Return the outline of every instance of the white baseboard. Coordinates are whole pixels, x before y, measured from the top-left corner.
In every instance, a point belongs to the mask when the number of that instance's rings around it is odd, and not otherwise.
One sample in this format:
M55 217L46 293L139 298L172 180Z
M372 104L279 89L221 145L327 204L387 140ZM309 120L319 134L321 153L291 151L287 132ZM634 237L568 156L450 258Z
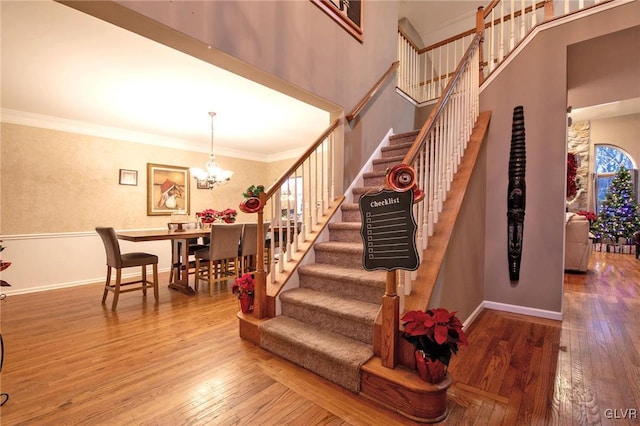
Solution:
M513 305L496 302L484 301L483 306L484 308L491 309L508 312L525 315L536 317L562 321L563 317L562 312L544 310L540 309L527 307L523 306Z
M507 312L542 318L560 321L562 321L563 317L562 312L549 311L533 308L488 301L482 301L463 323L463 329L467 329L477 318L484 309L492 309Z
M463 329L467 330L467 327L473 323L482 311L484 308L484 302L481 302L476 308L464 322L463 325Z

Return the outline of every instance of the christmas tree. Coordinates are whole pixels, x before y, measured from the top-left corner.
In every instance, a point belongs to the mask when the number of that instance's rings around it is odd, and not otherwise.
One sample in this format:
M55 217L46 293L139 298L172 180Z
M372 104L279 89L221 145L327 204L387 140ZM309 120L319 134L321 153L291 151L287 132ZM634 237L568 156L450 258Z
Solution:
M640 230L640 211L633 193L633 187L630 171L621 165L607 191L606 198L603 202L598 215L592 227L592 232L601 240L608 239L615 243L618 242L618 238L632 238L633 233Z

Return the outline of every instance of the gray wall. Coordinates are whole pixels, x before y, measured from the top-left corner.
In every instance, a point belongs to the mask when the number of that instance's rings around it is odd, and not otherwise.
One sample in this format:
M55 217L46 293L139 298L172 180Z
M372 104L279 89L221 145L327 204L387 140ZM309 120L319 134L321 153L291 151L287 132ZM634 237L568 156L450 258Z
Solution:
M562 308L564 220L567 127L566 122L567 92L568 68L567 48L575 43L625 29L637 25L640 14L640 2L634 2L542 31L512 61L496 78L487 82L481 94L481 109L493 111L487 144L486 222L485 299L494 302L530 307L558 313ZM524 106L527 151L526 178L527 187L522 260L520 279L517 283L510 283L507 264L507 202L508 166L513 108L518 105ZM627 70L612 70L606 79L611 80L630 75ZM638 70L630 72L636 78L622 83L632 91L637 89ZM594 91L609 90L607 84L594 86ZM596 69L602 61L594 61L593 65Z

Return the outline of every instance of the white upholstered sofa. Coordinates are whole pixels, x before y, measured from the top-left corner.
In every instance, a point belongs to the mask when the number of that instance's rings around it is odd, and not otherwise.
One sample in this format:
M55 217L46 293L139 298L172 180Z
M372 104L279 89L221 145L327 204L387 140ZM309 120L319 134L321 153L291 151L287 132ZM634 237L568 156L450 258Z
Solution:
M573 213L566 213L565 253L565 270L578 271L585 272L587 269L592 249L592 240L590 237L590 223L584 216Z

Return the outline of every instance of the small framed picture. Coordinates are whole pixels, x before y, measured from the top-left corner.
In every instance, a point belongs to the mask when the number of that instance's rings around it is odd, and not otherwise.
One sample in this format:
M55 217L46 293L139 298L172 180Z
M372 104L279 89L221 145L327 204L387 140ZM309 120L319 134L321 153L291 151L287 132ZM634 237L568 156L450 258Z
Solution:
M137 186L138 174L137 170L120 169L119 180L119 184L122 185L130 185Z
M197 181L197 188L200 189L209 189L209 184L207 180L203 180L199 179Z

